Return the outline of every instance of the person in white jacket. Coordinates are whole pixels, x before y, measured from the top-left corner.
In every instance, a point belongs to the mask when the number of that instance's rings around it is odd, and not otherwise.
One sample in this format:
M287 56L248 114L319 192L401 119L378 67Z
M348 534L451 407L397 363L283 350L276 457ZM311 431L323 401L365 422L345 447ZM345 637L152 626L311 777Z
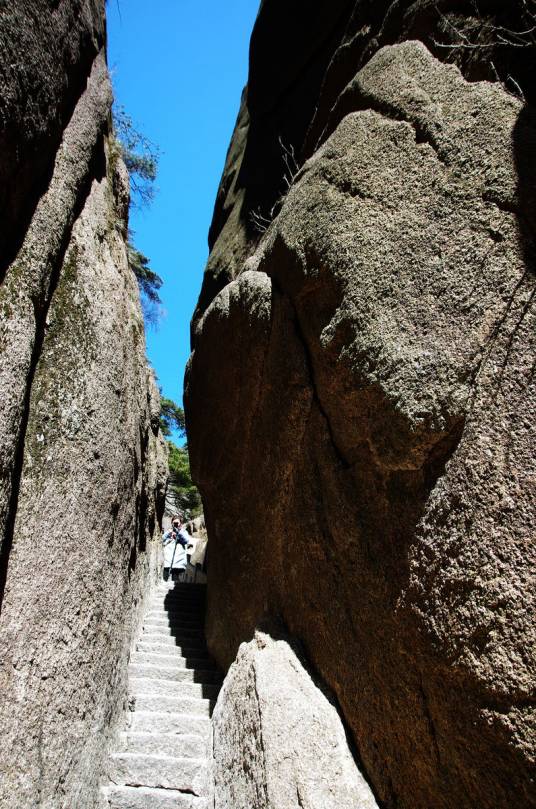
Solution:
M166 582L170 576L173 581L182 581L187 564L186 546L190 543L190 537L188 533L181 523L180 518L174 517L172 521L172 529L163 534L164 566L163 577Z

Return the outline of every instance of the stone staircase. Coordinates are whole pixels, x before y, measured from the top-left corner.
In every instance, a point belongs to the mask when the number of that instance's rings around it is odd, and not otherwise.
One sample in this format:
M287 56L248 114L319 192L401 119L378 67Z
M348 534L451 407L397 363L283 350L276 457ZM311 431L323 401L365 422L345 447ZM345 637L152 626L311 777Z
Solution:
M205 591L204 585L163 583L153 595L146 612L142 633L129 664L129 720L127 730L120 735L120 745L110 759L109 784L102 789L103 807L115 809L207 809L211 790L209 761L211 757L210 742L210 715L220 687L221 677L206 651L203 630Z

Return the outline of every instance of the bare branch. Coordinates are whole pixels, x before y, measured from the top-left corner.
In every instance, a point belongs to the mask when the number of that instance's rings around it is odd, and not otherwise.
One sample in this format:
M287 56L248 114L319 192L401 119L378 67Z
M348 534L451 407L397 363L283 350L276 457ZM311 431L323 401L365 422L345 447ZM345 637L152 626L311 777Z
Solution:
M249 217L251 222L256 230L260 233L264 233L267 229L271 223L272 219L264 216L261 212L260 207L255 210L250 212Z
M476 16L481 23L479 33L489 33L495 38L490 43L472 42L467 35L457 27L448 17L443 14L434 1L434 7L444 26L450 28L461 42L445 43L439 43L434 40L434 45L440 48L467 49L489 49L500 45L505 46L523 48L536 44L536 8L532 12L527 5L527 0L519 0L529 21L529 25L526 29L517 31L500 25L496 25L482 18L477 2L473 0L471 4Z
M514 78L509 74L507 77L507 79L515 88L520 99L525 103L526 100L523 91L520 86Z
M434 39L431 39L435 47L452 50L457 49L487 49L494 48L497 43L480 44L474 43L441 43Z
M260 207L249 213L250 222L259 233L264 233L278 213L284 199L292 185L300 169L295 153L294 146L286 146L279 134L278 141L281 148L282 159L286 170L283 174L282 179L284 184L284 188L269 211L267 215L262 214Z

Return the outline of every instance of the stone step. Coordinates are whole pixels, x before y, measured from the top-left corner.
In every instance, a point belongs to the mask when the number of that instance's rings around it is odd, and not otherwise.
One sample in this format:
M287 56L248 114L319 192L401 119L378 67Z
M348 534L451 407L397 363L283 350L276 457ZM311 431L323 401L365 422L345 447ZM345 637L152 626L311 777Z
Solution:
M186 609L198 608L200 607L204 608L205 604L205 598L201 597L189 598L177 597L170 593L166 594L160 594L154 595L147 600L147 609L154 606L158 607L173 606L178 605L179 608Z
M178 668L177 666L145 665L132 662L129 666L129 677L136 678L155 678L163 680L182 683L221 684L222 680L222 675L215 669L204 669Z
M204 601L206 597L206 590L191 590L187 592L173 588L163 589L157 588L159 589L153 590L149 598L154 600L163 599L161 600L172 598L184 601Z
M155 610L151 610L151 614L144 617L143 621L143 625L149 624L157 626L164 624L179 624L182 626L188 626L194 629L204 628L205 624L205 615L197 610L193 610L190 612L175 610L169 611L164 609L160 613Z
M169 612L164 609L160 610L152 610L145 615L144 619L144 623L159 623L163 622L174 623L183 622L188 625L202 625L202 619L204 616L199 614L197 610L193 611L177 611Z
M205 605L201 602L197 603L171 599L166 599L166 600L157 604L151 604L149 609L163 609L167 614L174 613L196 615L205 615Z
M206 591L206 583L193 583L171 582L166 582L162 580L162 581L156 584L156 588L162 589L166 588L182 592L202 592Z
M129 705L134 712L139 711L145 712L148 711L191 714L193 716L210 716L213 706L212 702L208 699L200 698L176 696L169 696L158 694L137 694L129 699Z
M198 735L208 739L210 729L210 720L208 715L204 716L185 713L157 712L152 710L138 710L130 714L130 721L128 732L141 732L157 734Z
M193 583L169 582L162 581L157 584L155 589L166 590L179 593L197 594L206 592L206 583Z
M109 809L208 809L208 802L206 798L201 798L174 790L129 787L119 786L113 786L102 789L103 798L108 802Z
M182 625L178 628L177 626L144 624L142 636L144 640L154 636L169 638L179 637L183 639L189 638L203 640L204 643L204 633L202 627L186 626Z
M205 595L186 596L172 592L168 592L167 594L159 594L148 603L159 601L168 607L170 604L183 605L205 605Z
M161 621L161 623L144 623L142 631L143 636L150 634L164 634L173 636L188 637L203 639L205 638L203 625L199 625Z
M138 642L156 642L171 645L184 645L188 644L193 645L201 644L205 648L206 644L203 633L199 631L186 634L181 630L177 630L167 627L146 627L139 638Z
M197 735L184 734L180 735L168 733L150 733L124 732L119 735L119 752L177 757L183 757L202 758L207 756L208 738Z
M204 596L189 598L181 596L178 596L172 593L166 594L157 594L153 596L148 600L147 604L151 606L155 605L168 607L172 605L180 608L205 607L205 600Z
M184 635L181 631L180 635L164 634L166 633L152 630L155 628L150 628L140 635L138 643L148 643L155 642L180 646L188 645L192 646L199 645L206 647L206 643L203 633L190 634Z
M206 759L202 758L170 757L132 753L116 753L110 757L110 777L113 782L126 786L171 789L190 792L199 797L206 796L208 784Z
M136 651L149 652L155 652L168 655L177 655L186 657L193 656L202 656L208 654L204 641L189 638L185 640L181 639L167 638L142 637L136 644Z
M167 626L146 626L139 638L139 642L154 641L168 643L171 638L173 642L178 641L182 643L188 642L197 643L201 643L206 646L204 633L201 629L183 628L179 628Z
M174 657L195 658L197 659L208 658L208 653L205 646L201 643L180 645L181 644L165 643L150 641L139 641L136 645L136 651L143 653L157 654Z
M201 616L193 615L175 614L171 615L164 612L156 615L150 615L146 616L143 622L143 626L154 626L158 627L163 626L183 626L186 628L199 629L203 632L204 626L204 622Z
M153 591L152 597L168 599L173 599L185 601L204 601L206 597L206 590L196 589L186 591L174 588L169 588L171 589Z
M149 612L152 617L171 617L176 618L200 619L204 619L205 615L205 608L200 605L187 605L165 604L154 604L149 606L145 617L149 617Z
M220 689L220 685L181 682L155 677L137 677L131 676L129 679L129 694L134 696L141 695L161 695L171 697L178 697L208 699L216 700Z
M203 670L210 669L214 664L206 651L202 653L198 650L187 650L184 654L177 648L169 647L165 654L158 651L147 651L141 650L133 652L130 659L132 664L151 665L155 665L165 667L173 667L178 669Z
M152 632L144 632L140 637L138 643L151 644L158 644L166 646L201 648L206 649L206 644L204 638L201 634L186 636L181 635L176 637L172 634L166 634L163 632Z
M204 627L205 617L205 612L197 609L189 611L181 610L182 611L174 610L168 611L163 608L159 609L153 608L144 618L144 623L158 621L156 622L178 623L183 622L188 625Z
M188 598L178 597L169 593L159 601L160 606L167 610L179 611L184 610L193 610L204 611L206 607L206 603L205 598ZM149 603L157 603L157 598L152 602Z

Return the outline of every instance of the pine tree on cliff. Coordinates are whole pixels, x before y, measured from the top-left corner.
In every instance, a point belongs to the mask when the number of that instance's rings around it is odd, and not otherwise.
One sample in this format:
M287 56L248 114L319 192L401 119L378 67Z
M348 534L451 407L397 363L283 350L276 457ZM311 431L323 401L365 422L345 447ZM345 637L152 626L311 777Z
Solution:
M158 168L159 150L138 128L122 106L115 106L113 113L114 132L121 155L129 174L131 193L131 205L139 209L147 206L152 202L155 192L155 184ZM140 295L143 314L146 325L156 327L161 315L161 300L159 292L163 282L161 277L150 268L148 258L134 245L134 234L129 229L127 247L129 265L136 277L140 291Z

